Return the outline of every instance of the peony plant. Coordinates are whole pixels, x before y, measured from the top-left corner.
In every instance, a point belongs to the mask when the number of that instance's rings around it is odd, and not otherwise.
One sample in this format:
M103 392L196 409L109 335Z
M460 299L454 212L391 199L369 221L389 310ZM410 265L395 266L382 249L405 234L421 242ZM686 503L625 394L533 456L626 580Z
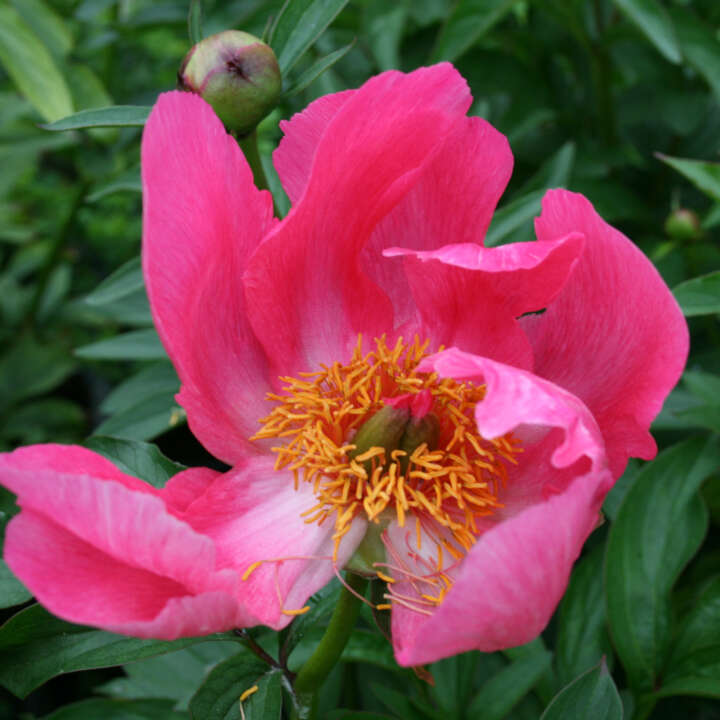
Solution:
M22 510L8 525L4 559L43 605L62 618L130 635L170 639L262 624L280 630L306 611L309 597L338 575L351 596L363 595L362 577L387 584L376 611L389 613L395 657L401 665L416 666L471 649L491 651L528 642L545 628L566 587L573 563L601 517L602 502L632 456L650 460L657 450L648 428L683 370L688 350L688 329L676 302L651 263L628 238L602 220L585 197L565 190L548 191L535 224L537 241L485 248L483 240L514 163L507 139L481 118L466 116L472 100L465 80L445 62L406 74L385 71L359 88L321 97L281 126L284 134L273 161L293 207L282 221L274 217L271 193L257 189L245 157L206 101L187 92L162 94L147 121L142 144L144 274L156 328L183 384L178 397L194 435L231 470L187 469L159 489L120 471L110 461L80 446L36 445L0 456L0 482L16 494Z

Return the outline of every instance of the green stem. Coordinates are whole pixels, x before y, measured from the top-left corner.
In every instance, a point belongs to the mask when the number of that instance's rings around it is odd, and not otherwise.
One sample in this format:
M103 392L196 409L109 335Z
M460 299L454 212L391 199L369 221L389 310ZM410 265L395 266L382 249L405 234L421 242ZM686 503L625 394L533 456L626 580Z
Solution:
M240 146L252 171L255 183L258 188L269 190L269 185L263 167L258 148L257 137L257 132L254 130L247 135L237 138Z
M298 706L296 715L299 720L313 720L315 713L314 701L315 694L338 661L355 626L361 607L361 601L351 590L361 596L365 593L368 581L364 578L353 573L347 573L346 580L348 587L344 587L324 635L314 652L298 672L294 685Z

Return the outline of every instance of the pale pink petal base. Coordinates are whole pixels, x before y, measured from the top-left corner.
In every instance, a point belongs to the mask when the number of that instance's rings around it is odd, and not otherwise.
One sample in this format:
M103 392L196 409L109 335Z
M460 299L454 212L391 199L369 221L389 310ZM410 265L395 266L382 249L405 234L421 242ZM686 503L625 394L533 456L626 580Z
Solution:
M510 474L503 517L485 531L457 569L454 584L430 618L397 605L393 610L392 625L396 656L401 665L422 664L474 648L487 652L528 642L545 627L565 589L573 563L596 524L602 501L612 484L599 431L590 413L577 398L528 372L452 349L427 359L424 369L434 369L440 376L486 383L487 397L476 407L476 421L482 436L492 438L514 431L542 464L520 458L518 469ZM549 487L544 476L538 489L538 468L556 468L555 485ZM532 503L528 502L522 486L529 486Z
M240 583L239 592L242 603L263 624L279 630L292 620L292 616L281 611L302 609L308 597L325 585L334 575L332 559L334 526L332 517L322 525L306 523L302 515L317 503L310 483L301 482L295 491L291 472L275 471L273 457L253 459L240 471L227 473L209 487L205 494L188 507L183 517L191 526L214 542L219 567L232 569L242 576L254 563L262 563ZM354 552L365 532L366 521L358 517L341 541L336 567L341 569Z

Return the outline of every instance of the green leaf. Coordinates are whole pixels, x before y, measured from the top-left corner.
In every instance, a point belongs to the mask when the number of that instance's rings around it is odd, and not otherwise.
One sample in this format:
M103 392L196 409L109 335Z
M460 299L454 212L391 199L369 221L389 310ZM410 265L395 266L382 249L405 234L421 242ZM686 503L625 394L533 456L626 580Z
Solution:
M16 695L22 698L51 678L67 672L118 665L127 662L168 652L200 642L206 638L186 638L170 642L131 638L69 623L56 618L38 605L34 605L16 614L0 628L0 683ZM206 639L223 639L222 635L212 635Z
M243 702L245 720L280 720L282 712L282 673L277 669L264 674L256 683L258 689Z
M28 335L23 335L14 342L0 358L0 409L14 403L49 391L66 379L78 364L57 345L43 345L38 343Z
M144 287L144 282L140 256L126 262L104 280L89 294L85 298L86 302L93 305L100 305L116 301L133 292Z
M139 166L126 171L109 182L102 183L98 186L87 196L86 201L89 203L93 203L107 196L115 193L124 191L137 192L142 192L142 185Z
M540 720L609 720L623 720L623 707L616 687L604 664L588 671L558 693L542 715Z
M73 98L75 107L83 108L84 110L102 108L112 105L113 101L100 78L86 65L73 63L64 65L66 76ZM96 137L113 137L113 130L96 130Z
M99 315L121 325L138 328L149 328L153 326L153 320L148 298L144 286L119 300L99 305L92 306L92 317Z
M238 643L223 641L199 643L183 649L146 659L129 663L122 666L126 676L115 678L97 688L96 692L119 699L148 698L161 698L175 700L177 709L186 709L190 700L204 680L206 676L216 664L236 654L238 650Z
M7 6L0 6L0 61L20 91L40 114L50 122L74 112L70 92L63 77L48 50L26 24L15 10Z
M670 591L680 572L699 547L707 529L707 511L698 494L699 485L720 464L720 449L717 442L695 437L662 452L653 462L645 465L628 491L610 530L606 549L605 580L608 621L613 642L632 688L649 691L655 687L668 652L671 629Z
M506 241L512 232L526 223L541 213L541 200L546 191L539 190L523 196L505 205L495 212L492 221L485 238L485 246L492 247L501 244Z
M155 699L127 700L91 699L81 701L61 708L46 716L41 720L187 720L187 714L173 710L174 702L170 700Z
M400 44L407 25L407 20L410 2L403 0L391 4L381 0L371 0L365 8L363 35L367 40L371 52L379 69L383 71L397 68L402 66L400 55Z
M73 38L69 28L63 20L47 3L40 0L12 0L12 5L25 22L55 58L59 60L65 57L73 47Z
M573 570L570 582L559 609L556 648L556 660L559 682L564 685L570 682L579 674L597 665L605 654L611 650L605 626L605 610L602 574L604 546L598 546L578 563Z
M694 370L686 370L682 377L682 384L694 395L702 400L714 400L715 404L720 404L720 375Z
M6 564L4 560L0 560L0 608L6 608L15 606L26 602L32 598L32 595L15 576Z
M497 655L481 655L477 652L472 651L455 655L432 664L428 669L434 680L435 685L428 689L430 696L441 711L451 717L464 716L470 702L478 687L478 678L493 675L495 671L505 667L506 663ZM491 669L485 666L480 667L482 661L490 658L497 663L498 667ZM396 673L401 668L395 668Z
M553 655L548 651L542 651L525 654L519 657L486 681L472 700L468 709L469 717L481 717L485 720L502 720L510 711L532 688L550 667Z
M258 659L247 650L244 650L234 656L220 663L210 672L205 681L193 696L189 704L191 717L195 720L240 720L241 716L239 699L242 694L256 685L260 686L259 680L268 672L268 665ZM247 712L252 695L242 708ZM281 690L278 686L277 691L279 696ZM261 703L264 704L264 696Z
M345 6L349 0L286 0L271 28L268 42L276 54L281 72L283 76L290 70Z
M673 288L673 293L683 312L686 317L720 313L720 270L712 273L685 281Z
M73 114L64 113L59 119L41 126L46 130L55 131L61 131L100 127L143 127L152 108L144 106L128 106L118 105L104 108L83 110Z
M396 716L405 720L440 720L441 714L428 705L425 705L421 708L412 702L404 692L400 692L390 687L376 683L372 683L370 687L373 694L390 710L396 714Z
M362 711L356 711L345 709L338 709L327 714L327 720L396 720L396 717L382 714Z
M564 187L568 185L575 161L576 151L576 146L574 142L568 141L546 161L537 173L522 188L522 194L526 194L536 190L546 190L551 188Z
M164 487L168 480L186 467L170 460L154 445L138 441L94 435L86 441L85 445L109 459L121 470L126 473L146 481L158 489Z
M628 18L647 38L668 61L677 64L681 62L682 57L672 20L663 6L656 0L614 0L615 3Z
M356 43L354 41L325 56L317 60L294 81L288 89L284 91L283 98L289 98L299 93L309 86L315 79L332 66L348 53Z
M173 367L168 361L164 361L150 365L118 385L106 396L101 405L101 410L105 413L111 414L130 409L142 401L153 395L172 396L180 390L180 382Z
M683 54L689 63L706 81L712 89L716 97L720 99L720 53L718 49L718 40L712 22L704 22L696 17L689 7L677 7L670 10Z
M497 23L507 15L515 4L515 0L460 0L448 18L439 35L431 56L431 62L438 62L443 60L454 61L468 49Z
M0 541L4 540L5 529L8 523L19 511L16 501L16 496L4 487L0 486Z
M640 462L632 457L629 461L623 474L616 482L606 497L602 509L603 513L613 522L616 520L617 514L626 494L634 483L640 467Z
M202 0L190 0L190 4L188 14L188 30L190 42L194 45L198 43L203 39L202 20Z
M397 672L399 668L394 658L392 647L384 636L374 632L357 629L351 636L341 656L341 660L347 662L362 662L376 665L386 671Z
M710 697L720 697L720 577L715 577L705 587L694 603L691 611L683 620L673 642L672 650L663 675L663 683L657 695L661 697L676 695L702 695Z
M155 329L144 329L129 332L104 340L85 345L75 350L75 355L82 358L98 360L156 360L168 358Z
M96 434L123 438L133 440L148 440L153 438L185 421L186 417L185 411L176 404L173 393L153 395L124 410L117 413L101 423L95 430Z
M716 163L668 156L660 153L656 153L656 157L676 170L684 176L703 193L716 200L720 200L720 163Z

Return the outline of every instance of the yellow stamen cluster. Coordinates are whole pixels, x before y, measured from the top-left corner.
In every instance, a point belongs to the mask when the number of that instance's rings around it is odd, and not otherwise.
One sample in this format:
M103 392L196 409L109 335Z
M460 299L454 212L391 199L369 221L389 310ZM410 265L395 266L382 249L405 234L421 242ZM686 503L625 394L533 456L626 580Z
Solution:
M303 513L306 523L322 523L334 518L335 560L342 537L349 531L354 517L364 514L370 522L385 523L394 516L402 528L409 522L415 548L423 553L422 534L431 539L435 558L423 582L431 584L434 593L420 592L413 603L437 605L451 584L442 569L460 560L476 541L478 530L477 519L491 514L500 506L497 493L507 480L505 461L513 463L520 449L511 435L488 441L478 434L474 419L474 406L484 398L485 387L416 371L418 363L427 355L428 342L398 340L391 348L384 337L375 340L375 349L363 354L361 336L349 363L336 362L314 373L303 373L299 378L283 377L282 393L267 396L276 404L253 439L278 438L283 442L271 449L277 454L276 469L290 469L297 489L301 481L311 483L317 502ZM388 453L384 447L373 447L351 458L354 436L363 423L385 406L388 399L425 392L431 394L432 412L439 422L438 447L429 447L424 442L409 453L398 448ZM402 596L390 593L394 601L403 602Z

